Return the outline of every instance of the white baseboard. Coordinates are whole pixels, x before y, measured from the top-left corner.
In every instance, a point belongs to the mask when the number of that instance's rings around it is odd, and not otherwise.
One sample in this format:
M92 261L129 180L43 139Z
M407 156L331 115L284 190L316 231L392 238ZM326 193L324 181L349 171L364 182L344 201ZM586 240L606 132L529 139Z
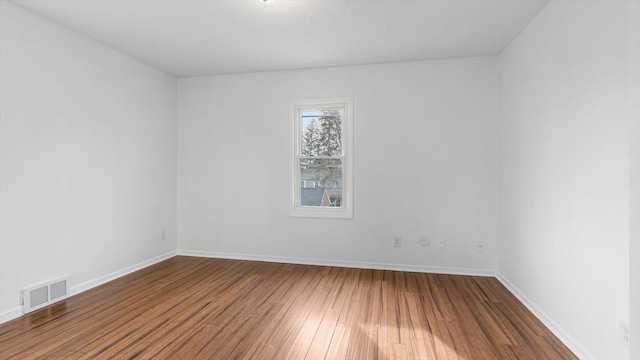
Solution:
M103 284L144 268L177 255L177 251L172 251L159 256L133 265L92 280L76 285L70 287L70 296L76 295L80 293ZM18 306L0 314L0 324L17 318L23 315L22 311L22 307Z
M574 339L569 335L545 313L526 296L512 283L505 277L501 273L497 272L495 276L520 302L524 304L527 309L533 313L545 326L581 360L595 360L595 358L587 351Z
M368 262L344 261L340 260L322 259L305 258L274 256L248 254L228 253L204 251L197 251L179 250L177 255L187 256L244 260L297 264L356 268L382 270L402 271L413 272L459 275L494 277L496 273L492 270L467 268L445 267L398 264Z
M20 306L13 308L6 311L2 313L0 313L0 324L11 320L20 317L22 314L22 308L23 307Z
M177 251L172 251L159 256L133 265L125 268L100 277L80 284L76 285L70 287L70 295L73 296L103 284L121 277L149 266L165 260L177 255Z

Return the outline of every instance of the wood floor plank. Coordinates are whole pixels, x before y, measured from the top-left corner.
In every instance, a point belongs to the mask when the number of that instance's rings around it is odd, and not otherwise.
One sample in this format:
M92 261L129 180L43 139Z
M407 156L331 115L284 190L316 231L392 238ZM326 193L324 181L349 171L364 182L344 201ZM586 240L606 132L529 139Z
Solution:
M305 358L310 348L321 323L322 316L326 311L327 296L329 292L330 288L323 286L317 286L311 297L306 301L307 306L299 312L298 318L302 320L298 329L296 340L291 348L285 358L294 360Z
M305 355L304 359L324 359L328 352L330 343L336 328L337 323L339 316L339 311L332 309L327 309L320 323L306 355Z
M403 360L576 359L575 355L565 346L495 278L431 274L272 263L177 256L67 299L59 303L0 325L0 359L270 359L356 359Z
M333 336L327 353L325 357L326 360L342 360L346 359L346 354L348 346L350 342L351 330L345 326L338 324L336 328Z

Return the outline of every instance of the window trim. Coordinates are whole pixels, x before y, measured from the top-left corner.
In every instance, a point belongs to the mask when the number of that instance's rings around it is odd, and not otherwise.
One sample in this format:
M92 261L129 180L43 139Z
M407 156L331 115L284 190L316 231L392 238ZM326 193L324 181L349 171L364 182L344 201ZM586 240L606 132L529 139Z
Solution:
M332 218L353 219L353 213L353 97L341 97L338 98L294 100L290 101L290 119L293 123L290 128L291 132L290 155L290 217L323 218ZM302 121L300 121L300 112L306 110L317 110L331 107L343 109L342 134L343 161L342 178L342 204L341 208L333 207L306 207L300 205L300 164L302 137Z

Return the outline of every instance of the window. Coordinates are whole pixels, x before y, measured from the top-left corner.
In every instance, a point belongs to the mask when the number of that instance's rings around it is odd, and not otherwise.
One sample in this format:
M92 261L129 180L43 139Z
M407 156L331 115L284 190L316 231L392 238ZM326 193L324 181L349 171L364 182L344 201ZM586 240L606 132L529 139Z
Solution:
M291 216L302 217L353 218L352 187L352 150L353 104L352 98L293 101L291 105L291 116L293 120L292 157Z

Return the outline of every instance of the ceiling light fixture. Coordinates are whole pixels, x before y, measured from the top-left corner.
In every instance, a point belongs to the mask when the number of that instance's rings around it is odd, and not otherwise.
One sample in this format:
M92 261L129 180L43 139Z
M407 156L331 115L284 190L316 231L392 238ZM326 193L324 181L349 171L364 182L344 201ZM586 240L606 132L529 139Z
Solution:
M275 1L273 0L259 0L260 2L265 3L269 3Z

